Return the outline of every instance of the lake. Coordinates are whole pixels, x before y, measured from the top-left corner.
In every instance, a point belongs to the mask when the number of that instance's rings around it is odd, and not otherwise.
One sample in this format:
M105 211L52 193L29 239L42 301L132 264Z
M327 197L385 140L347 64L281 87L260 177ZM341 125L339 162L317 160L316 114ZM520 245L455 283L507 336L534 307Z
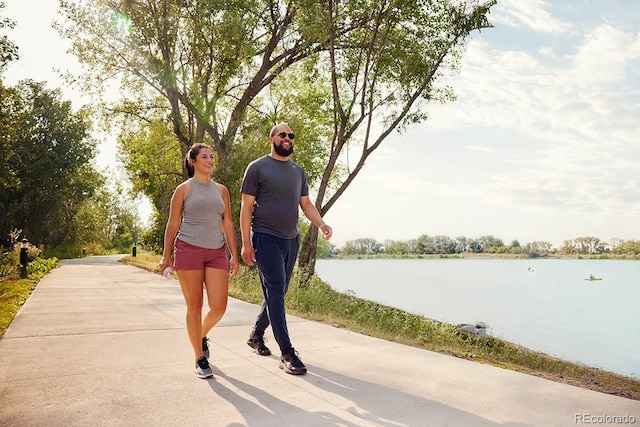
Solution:
M566 360L634 377L640 378L640 261L535 259L527 260L465 259L382 259L340 260L318 259L315 272L335 290L341 292L352 291L357 297L397 308L433 319L455 324L485 322L490 335ZM592 274L602 280L584 280Z

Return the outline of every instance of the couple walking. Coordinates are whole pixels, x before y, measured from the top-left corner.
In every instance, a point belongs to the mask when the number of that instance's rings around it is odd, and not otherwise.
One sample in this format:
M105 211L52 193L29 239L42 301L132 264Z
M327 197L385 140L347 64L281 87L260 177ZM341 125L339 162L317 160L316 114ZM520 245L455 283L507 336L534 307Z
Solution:
M332 236L332 228L325 223L309 197L309 190L304 170L289 158L294 152L294 133L285 122L272 127L269 137L270 153L250 163L245 171L241 189L242 195L240 221L242 244L241 255L244 262L257 267L264 298L254 326L246 343L260 355L267 356L272 353L263 340L265 331L270 324L281 353L280 366L287 373L296 375L306 373L306 368L292 345L287 328L285 312L285 297L297 257L300 241L297 225L299 208L310 221L319 228L326 240ZM207 335L227 311L228 277L237 274L239 267L235 229L231 216L229 191L225 186L210 180L214 165L213 151L207 144L194 144L185 157L185 166L191 178L176 187L172 197L169 215L165 231L163 256L159 263L160 272L171 265L176 271L187 307L186 322L188 335L195 354L195 374L202 379L214 376L209 362L210 353ZM203 283L206 291L209 312L202 319Z

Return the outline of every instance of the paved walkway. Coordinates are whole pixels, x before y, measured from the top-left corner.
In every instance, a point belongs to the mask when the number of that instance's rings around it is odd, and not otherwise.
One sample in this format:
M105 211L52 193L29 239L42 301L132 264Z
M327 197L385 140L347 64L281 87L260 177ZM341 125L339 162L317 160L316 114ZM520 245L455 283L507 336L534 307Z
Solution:
M185 305L177 282L116 261L120 257L108 256L66 261L41 281L0 342L0 426L389 426L509 426L640 425L640 402L590 391L498 368L384 341L293 316L289 322L291 337L310 373L291 377L278 368L278 356L262 357L252 352L245 342L259 307L232 299L223 320L210 334L215 379L200 380L193 373L193 358L184 325ZM268 331L271 348L278 348Z

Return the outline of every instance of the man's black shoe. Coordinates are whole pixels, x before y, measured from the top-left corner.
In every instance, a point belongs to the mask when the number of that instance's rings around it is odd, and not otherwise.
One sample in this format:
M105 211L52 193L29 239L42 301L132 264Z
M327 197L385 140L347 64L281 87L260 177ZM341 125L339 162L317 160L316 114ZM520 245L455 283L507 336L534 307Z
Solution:
M271 355L270 349L265 345L265 341L264 337L260 336L252 336L246 343L255 350L259 355L266 356Z
M289 374L295 375L299 375L306 374L307 370L305 365L303 363L299 358L296 351L292 347L291 352L287 353L283 353L281 357L281 361L279 367Z

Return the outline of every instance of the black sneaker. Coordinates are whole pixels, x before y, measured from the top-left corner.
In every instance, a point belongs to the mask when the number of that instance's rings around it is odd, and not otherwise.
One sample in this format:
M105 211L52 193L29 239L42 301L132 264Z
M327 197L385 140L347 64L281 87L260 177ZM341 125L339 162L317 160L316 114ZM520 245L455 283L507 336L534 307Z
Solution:
M270 349L265 345L265 341L264 337L260 336L254 336L249 338L247 344L255 350L259 355L266 356L271 355Z
M208 343L208 339L209 338L205 337L202 340L202 348L203 354L205 358L209 359L210 355L210 353Z
M195 373L198 378L208 378L213 376L213 373L211 368L206 358L204 357L200 357L197 361L195 368Z
M306 374L307 370L305 365L303 363L299 358L297 352L292 348L290 353L283 353L281 357L281 361L279 367L289 374L295 375L299 375Z

